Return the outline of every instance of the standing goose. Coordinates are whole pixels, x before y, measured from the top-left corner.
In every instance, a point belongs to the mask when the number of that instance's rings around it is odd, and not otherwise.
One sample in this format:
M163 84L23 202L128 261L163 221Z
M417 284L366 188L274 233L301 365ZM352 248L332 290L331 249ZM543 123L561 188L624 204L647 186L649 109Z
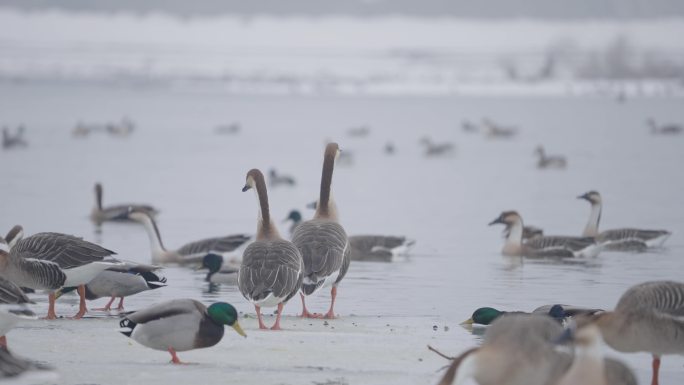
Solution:
M305 304L305 296L310 295L325 286L332 285L330 310L323 317L328 318L335 318L334 305L337 292L337 286L344 277L349 267L351 250L345 230L338 222L337 209L332 196L331 187L334 165L340 151L337 143L331 143L326 146L323 165L320 193L314 218L299 225L293 234L292 241L300 251L303 259L304 267L304 276L300 295L303 307L301 317L316 317L308 311Z
M25 305L32 302L17 285L0 275L0 349L8 347L5 335L8 332L22 319L35 319L35 314ZM0 253L6 255L8 251L7 246L4 242L0 241ZM4 259L2 256L0 259Z
M652 385L657 385L661 356L671 354L684 355L684 283L671 281L653 281L636 285L627 290L620 299L614 311L595 315L591 321L598 326L606 343L614 349L621 352L647 352L652 354Z
M488 225L503 224L510 228L505 244L502 250L502 255L513 256L544 257L596 257L600 251L600 247L596 243L593 238L585 237L545 236L540 236L532 238L523 243L522 240L524 226L522 219L518 213L514 211L505 211L496 219Z
M119 261L110 257L114 252L77 237L59 233L46 232L35 234L27 238L17 241L11 249L9 262L5 267L10 269L6 276L13 280L17 285L34 289L46 289L52 291L49 296L49 307L47 319L55 319L56 315L54 310L55 290L63 286L77 286L80 298L79 311L73 318L77 319L82 318L87 311L85 300L85 285L101 272L110 267L122 265ZM60 282L61 274L65 275L66 279ZM45 262L53 263L57 267L47 264Z
M162 241L159 229L154 218L148 212L132 209L129 215L130 218L142 224L146 229L150 242L153 263L176 263L180 264L195 263L200 263L205 255L211 253L222 254L227 254L234 251L240 246L249 240L250 237L242 234L211 238L189 243L176 250L167 250Z
M590 191L577 198L588 201L591 205L591 210L588 222L583 232L582 236L595 238L598 243L608 250L642 251L650 247L661 247L671 234L668 230L645 230L630 228L626 228L610 230L599 232L599 223L601 218L602 204L602 199L600 194L596 191Z
M224 336L224 325L230 326L241 336L247 337L239 324L237 311L232 305L222 302L218 302L207 307L198 301L190 299L177 299L161 303L129 315L120 322L120 332L130 338L147 347L157 350L168 351L172 357L172 364L182 364L175 352L215 346Z
M149 205L131 204L124 204L104 207L102 203L103 189L101 183L95 183L95 190L96 204L91 213L90 219L97 224L107 221L125 221L130 220L129 216L130 208L141 211L144 211L148 213L152 216L156 216L158 214L158 210Z
M144 291L156 289L167 286L165 277L161 277L154 272L160 268L156 266L140 265L129 267L116 267L110 268L100 273L85 286L85 295L87 300L93 300L105 297L111 298L105 306L105 307L92 310L110 311L113 303L117 296L120 300L117 309L122 312L123 308L124 298ZM65 293L76 289L76 287L66 287L59 290L56 294L57 298Z
M238 280L238 287L243 296L254 305L257 315L260 329L267 329L262 319L260 308L277 306L278 312L276 321L271 330L280 330L280 321L284 304L298 292L302 284L303 275L302 256L294 244L281 238L275 226L271 220L267 192L263 174L257 169L252 169L247 173L245 186L242 191L254 189L259 203L259 216L257 222L257 233L256 240L246 248L239 271Z

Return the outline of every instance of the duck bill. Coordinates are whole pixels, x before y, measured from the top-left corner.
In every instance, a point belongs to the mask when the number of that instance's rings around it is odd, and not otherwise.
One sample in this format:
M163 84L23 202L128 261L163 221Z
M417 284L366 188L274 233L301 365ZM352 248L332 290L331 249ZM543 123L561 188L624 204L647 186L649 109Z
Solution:
M466 320L462 322L461 321L461 325L472 325L474 322L472 318L470 318Z
M240 335L244 337L248 337L247 336L243 330L238 322L236 321L231 327Z

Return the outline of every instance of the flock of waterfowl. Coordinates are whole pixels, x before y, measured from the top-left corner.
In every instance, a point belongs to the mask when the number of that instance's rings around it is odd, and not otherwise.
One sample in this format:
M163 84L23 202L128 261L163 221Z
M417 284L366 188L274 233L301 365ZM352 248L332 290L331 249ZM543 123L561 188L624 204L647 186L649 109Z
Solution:
M340 223L332 191L333 172L341 151L336 143L327 143L324 153L319 198L312 206L315 210L312 220L304 220L301 212L293 209L285 220L291 221L289 241L280 234L271 215L267 187L293 186L296 180L273 169L269 170L269 183L259 169L251 169L246 174L243 192L252 190L256 196L258 216L256 235L235 234L192 241L173 249L166 249L156 220L159 210L146 204L103 205L103 186L95 184L95 205L89 218L97 225L110 221L133 221L143 226L150 240L151 265L116 259L115 252L72 235L50 232L25 237L22 226L13 227L0 242L0 344L0 368L6 376L14 376L26 370L43 368L10 354L4 335L23 318L35 318L26 293L38 290L48 292L48 319L56 319L55 301L66 292L77 290L79 297L79 310L73 318L82 318L87 312L86 300L110 298L105 307L97 310L109 311L118 297L118 310L123 310L124 298L145 291L163 288L169 284L160 272L163 265L174 264L207 269L207 282L235 285L246 301L253 304L260 329L279 330L284 304L298 295L302 305L301 317L334 319L338 287L347 274L351 261L390 261L397 255L404 254L414 242L404 236L349 235ZM454 359L439 384L459 384L472 377L481 385L568 385L572 384L599 385L635 384L636 380L628 367L616 360L604 358L601 348L601 340L619 352L647 352L653 355L652 385L657 385L660 357L669 354L684 355L684 282L654 281L636 285L625 292L613 311L561 304L546 304L529 313L504 311L489 307L476 309L465 325L488 325L483 345L467 350ZM599 231L603 200L598 192L590 191L577 197L590 203L591 208L586 228L575 235L549 236L540 228L524 225L521 215L515 211L505 211L490 223L505 225L503 255L533 258L592 258L604 251L616 250L638 252L662 246L670 235L670 231L627 228ZM168 352L174 365L182 363L177 352L214 346L223 338L225 324L244 337L237 310L230 303L218 302L206 305L192 298L178 298L127 314L119 321L120 333L149 348ZM307 296L322 290L330 290L330 305L327 312L320 314L310 312L306 305ZM422 141L428 155L450 153L456 149L449 143L435 143L426 137ZM548 155L539 146L540 168L566 166L565 157ZM516 131L485 120L483 126L500 137L514 136ZM271 327L264 324L262 308L276 308L276 321ZM350 129L350 136L368 136L368 126Z

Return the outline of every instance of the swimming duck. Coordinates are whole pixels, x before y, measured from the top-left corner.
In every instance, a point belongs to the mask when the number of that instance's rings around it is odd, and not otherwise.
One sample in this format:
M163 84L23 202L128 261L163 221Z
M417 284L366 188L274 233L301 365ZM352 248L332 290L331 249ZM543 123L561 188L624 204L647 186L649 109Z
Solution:
M221 255L211 253L204 256L200 269L208 269L208 272L206 276L205 281L212 283L223 284L237 284L238 274L240 268L240 264L233 262L226 263Z
M260 329L267 329L262 319L260 308L277 306L277 318L272 330L279 330L281 317L284 304L298 292L302 284L303 274L303 268L302 255L294 244L281 238L275 226L271 220L266 186L263 175L258 169L252 169L247 174L243 192L253 189L257 196L259 211L256 240L246 248L239 271L238 280L238 287L243 296L254 305L257 315Z
M104 207L102 203L103 189L102 185L99 183L95 183L95 190L96 204L91 213L90 219L97 224L107 221L126 221L130 220L129 215L130 210L133 209L140 211L146 211L152 218L158 214L158 210L153 207L154 206L139 204L123 204Z
M512 256L543 257L595 257L601 250L592 237L542 236L536 237L530 239L523 243L522 238L524 225L521 217L516 211L505 211L493 221L489 223L490 226L496 224L503 224L510 228L502 253L503 255Z
M157 350L168 351L172 357L172 364L183 364L178 357L177 352L209 347L216 345L224 336L224 325L231 326L240 336L247 337L238 321L238 313L232 305L224 302L216 302L207 307L198 301L190 299L177 299L157 304L144 310L138 311L129 315L120 322L120 333L147 347Z
M335 318L334 305L337 293L337 286L345 276L349 267L351 249L345 230L338 222L338 212L331 191L331 187L334 165L340 151L337 143L329 143L325 149L320 192L315 214L313 219L304 222L297 226L291 240L301 253L303 259L304 275L300 296L302 301L302 317L316 317L318 316L307 311L304 297L312 294L325 286L331 286L331 306L323 318Z
M567 318L582 314L596 314L604 310L598 309L586 308L570 305L550 304L541 306L533 310L531 314L547 315L560 322L564 321ZM461 323L467 325L473 324L478 325L488 325L501 316L507 314L530 314L522 311L503 311L490 307L482 307L475 310L470 318Z
M630 228L626 228L610 230L599 232L599 223L601 218L602 204L602 199L600 194L596 191L590 191L577 198L588 201L591 205L591 210L589 220L583 232L582 236L587 237L592 237L607 250L636 251L642 251L648 248L655 247L661 247L671 234L668 230L646 230Z

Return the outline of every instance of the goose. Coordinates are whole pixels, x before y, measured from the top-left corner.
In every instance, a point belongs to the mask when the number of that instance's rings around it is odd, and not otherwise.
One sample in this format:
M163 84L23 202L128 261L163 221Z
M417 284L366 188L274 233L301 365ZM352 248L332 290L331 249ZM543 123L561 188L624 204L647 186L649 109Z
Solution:
M208 269L208 272L204 281L217 284L237 284L238 274L241 265L233 261L225 262L223 256L218 254L210 253L204 256L200 269Z
M517 128L513 127L505 127L495 123L490 120L485 118L483 121L483 125L486 129L485 134L487 137L495 139L496 138L509 139L517 135Z
M300 295L303 309L301 317L317 317L317 315L308 312L305 302L305 297L312 294L325 286L331 286L331 304L329 310L323 317L331 319L335 318L334 305L337 293L337 287L346 274L349 267L351 248L345 230L338 222L338 214L331 190L332 177L335 161L341 151L337 143L329 143L325 149L320 192L320 196L318 201L314 218L297 226L291 240L300 251L303 258L304 268L304 276Z
M0 348L7 347L6 333L10 331L17 323L23 319L36 319L35 314L26 305L32 303L26 295L17 285L0 275ZM8 249L6 244L3 241L0 245L0 253L7 253Z
M572 365L573 355L557 350L555 342L563 335L563 327L550 317L533 314L510 314L499 318L487 329L482 346L467 350L454 360L440 381L438 385L463 384L468 378L474 378L479 385L556 385ZM604 363L607 385L637 385L634 375L621 362L605 358Z
M286 175L279 175L276 170L272 168L269 172L269 185L272 187L276 187L281 185L294 186L296 185L296 180L292 176Z
M596 257L601 249L596 243L593 238L585 237L547 236L541 236L530 239L523 243L522 236L524 225L521 217L516 211L506 211L493 221L489 223L490 226L496 224L503 224L510 228L505 244L502 250L502 254L508 256L549 257Z
M122 311L124 308L124 298L144 291L156 289L167 286L166 279L153 272L160 267L145 265L140 265L126 268L110 268L100 273L85 286L85 296L87 300L93 300L105 297L111 298L103 308L92 309L95 310L110 311L112 304L117 297L120 299L117 310ZM56 291L56 298L67 292L75 290L77 287L66 287Z
M132 134L135 128L135 124L130 118L124 117L120 123L109 123L105 124L105 131L111 135L123 137L130 136L128 135Z
M212 253L224 255L233 252L250 239L250 236L241 234L210 238L205 239L189 243L176 250L167 250L162 241L158 227L154 218L144 211L132 209L129 214L130 218L142 224L146 229L150 242L153 263L175 263L179 264L200 263L205 255Z
M653 247L661 247L671 234L668 230L646 230L630 228L625 228L610 230L599 232L599 223L601 218L602 206L602 199L600 194L596 191L590 191L577 197L587 201L591 204L591 210L588 222L582 234L585 237L592 237L607 250L640 251Z
M577 321L579 327L587 323L594 323L600 331L605 342L614 349L620 352L646 352L652 354L652 385L657 385L661 356L674 354L679 355L684 355L684 301L684 282L666 281L651 281L635 285L627 290L620 298L614 310L602 313L585 320L581 319Z
M54 290L64 286L77 286L80 298L79 311L73 318L80 319L87 311L85 300L85 285L101 272L111 267L120 266L121 262L111 257L115 252L71 235L51 232L35 234L17 241L11 249L7 263L4 267L6 276L19 286L35 289L49 290L49 307L47 319L56 319L54 308L55 296Z
M543 146L539 145L535 150L535 154L539 157L537 164L537 168L542 169L562 169L566 168L567 164L567 160L564 156L556 155L547 155Z
M208 307L198 301L191 299L176 299L158 304L144 310L138 311L129 315L120 322L120 328L119 332L141 344L155 350L167 351L172 355L172 364L183 364L178 357L177 352L209 347L216 345L224 336L224 325L231 326L240 336L247 337L238 321L238 313L232 305L224 302L215 302Z
M25 384L42 383L49 382L53 383L57 381L58 377L51 367L38 363L35 363L12 354L5 347L0 347L0 381L13 381L8 383L16 383Z
M296 294L301 288L303 276L302 255L294 244L281 238L270 217L269 204L266 186L263 175L258 169L251 169L246 175L246 183L242 190L244 192L252 189L256 193L259 209L259 215L257 221L257 233L256 240L246 248L239 271L238 280L238 287L243 296L254 305L257 315L260 329L267 329L262 319L260 308L277 306L278 312L275 324L270 329L275 330L280 330L280 321L284 304Z
M523 228L523 232L522 236L523 242L533 238L543 236L543 229L535 226L529 225L525 225ZM503 232L504 238L507 238L510 234L512 226L507 225Z
M3 127L3 138L2 142L3 148L8 149L16 147L25 147L29 146L23 136L26 128L22 125L20 125L17 130L16 134L13 137L10 133L8 127Z
M130 220L129 213L131 208L140 211L146 211L152 216L156 216L159 211L152 206L140 204L124 204L104 207L102 203L103 189L101 183L96 183L94 188L96 200L95 199L96 206L92 209L90 218L94 223L99 224L106 221L125 221Z
M455 146L452 142L435 143L428 137L424 137L419 141L425 148L424 155L430 157L437 156L441 156L453 154L455 150Z
M567 318L576 316L582 314L596 314L605 310L588 308L569 305L555 304L550 304L541 306L533 310L530 314L536 314L547 315L560 322L564 321ZM482 307L475 310L470 318L460 324L465 325L489 325L496 319L503 315L512 314L529 314L521 311L503 311L490 307Z
M655 135L659 134L664 135L673 135L680 134L684 129L683 125L672 123L662 125L658 125L652 117L647 120L647 124L651 129L651 133Z

